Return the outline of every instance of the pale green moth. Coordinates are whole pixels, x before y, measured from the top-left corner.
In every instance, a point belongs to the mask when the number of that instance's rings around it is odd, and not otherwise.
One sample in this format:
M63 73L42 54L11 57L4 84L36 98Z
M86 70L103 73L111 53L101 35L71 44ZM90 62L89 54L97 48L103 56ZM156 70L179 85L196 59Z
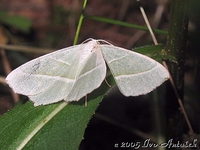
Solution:
M88 39L88 40L79 45L76 45L53 52L32 60L22 65L14 70L7 76L6 81L16 94L17 93L28 96L33 101L35 106L49 104L64 100L68 102L73 101L77 101L86 95L99 87L106 77L106 62L112 74L121 93L126 96L136 96L149 93L169 78L169 73L161 64L150 58L141 54L117 47L103 40Z

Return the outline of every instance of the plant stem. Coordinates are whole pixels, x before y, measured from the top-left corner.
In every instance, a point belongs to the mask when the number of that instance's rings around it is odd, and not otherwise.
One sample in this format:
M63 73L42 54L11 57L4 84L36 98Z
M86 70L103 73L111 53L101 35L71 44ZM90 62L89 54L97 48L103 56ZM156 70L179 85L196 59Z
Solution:
M168 63L168 66L173 79L174 79L175 85L180 98L183 99L184 91L184 74L185 52L187 39L188 23L188 12L187 10L188 0L171 0L170 22L168 34L168 36L165 49L167 53L175 57L177 63L171 63L173 62ZM181 125L180 120L177 120L177 118L181 118L182 114L180 113L179 108L178 102L174 93L171 89L172 89L170 84L167 90L167 103L166 101L167 107L167 115L168 121L167 125L168 125L167 129L168 137L172 137L179 132L179 135L182 129L177 125Z
M84 17L84 14L83 13L85 9L87 2L87 0L84 0L82 13L79 19L79 20L76 32L73 45L77 44L78 39L80 32L80 31Z

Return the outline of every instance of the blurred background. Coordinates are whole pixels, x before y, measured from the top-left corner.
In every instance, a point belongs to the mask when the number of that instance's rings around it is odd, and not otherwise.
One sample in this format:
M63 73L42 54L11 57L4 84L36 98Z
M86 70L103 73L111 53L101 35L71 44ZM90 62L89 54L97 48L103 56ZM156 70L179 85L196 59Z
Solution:
M2 115L7 111L13 108L16 103L18 103L16 99L13 99L11 92L4 80L8 72L10 66L10 71L24 63L45 53L73 45L75 35L79 18L82 12L83 1L77 0L9 0L0 0L0 43L1 53L0 58L1 62L0 69L0 114ZM131 142L143 140L154 131L156 126L153 114L152 94L143 96L126 98L114 87L100 104L95 114L91 120L86 130L84 139L81 144L80 149L108 149L112 149L116 141L123 142L121 141ZM200 4L198 0L194 0L189 7L190 15L188 38L185 65L185 85L184 104L187 112L196 134L200 134L200 92L200 68L200 41L200 20L199 16ZM88 38L103 39L113 44L130 50L137 46L153 45L153 42L148 32L132 28L124 27L95 20L85 17L83 23L77 45ZM137 25L146 26L137 2L132 0L110 0L109 2L105 0L89 0L84 13L87 16L97 16L131 23ZM151 23L152 27L163 30L168 31L169 25L170 6L169 1L165 0L148 1L142 0L141 2ZM180 129L177 134L187 139L188 129L183 116L174 116L180 117L178 125ZM167 35L156 34L157 39L159 43L166 44ZM24 102L29 99L24 96L20 96L20 101ZM19 51L21 45L28 46ZM9 65L9 67L4 63L6 58ZM162 92L164 85L157 90ZM5 47L12 44L13 48ZM34 53L33 47L38 48ZM152 136L152 142L154 141Z

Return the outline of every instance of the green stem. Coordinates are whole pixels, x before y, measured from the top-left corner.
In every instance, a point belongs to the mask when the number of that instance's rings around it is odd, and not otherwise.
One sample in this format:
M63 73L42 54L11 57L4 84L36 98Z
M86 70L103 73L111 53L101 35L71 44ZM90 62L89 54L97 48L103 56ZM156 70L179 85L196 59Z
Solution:
M181 99L183 98L184 90L184 74L185 52L187 39L188 23L188 13L187 9L188 5L188 0L171 0L171 1L170 23L168 34L165 51L166 49L167 53L175 57L177 63L171 63L173 62L168 63L168 67L169 69L173 79L179 95ZM167 86L167 100L166 102L167 108L166 108L168 113L167 115L168 121L167 125L168 125L167 129L168 137L171 138L171 136L175 135L178 130L180 130L179 124L181 126L180 120L176 120L181 116L177 99L174 93L171 89L172 89L170 84L168 88Z
M77 44L78 39L80 32L80 31L84 17L83 13L85 9L87 2L87 0L84 0L83 6L82 13L79 20L76 32L73 45Z
M188 21L187 4L187 0L172 0L171 11L170 25L168 33L169 33L167 42L166 47L167 52L176 58L177 62L177 64L173 64L173 67L171 67L171 73L179 92L181 99L183 96L183 92L184 84L183 84L185 56L186 43L187 39Z

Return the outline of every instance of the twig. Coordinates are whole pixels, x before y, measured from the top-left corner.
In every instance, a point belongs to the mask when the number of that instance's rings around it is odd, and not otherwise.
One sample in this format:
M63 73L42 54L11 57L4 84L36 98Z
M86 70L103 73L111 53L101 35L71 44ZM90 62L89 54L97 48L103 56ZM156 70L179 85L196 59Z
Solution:
M176 88L173 80L171 74L170 75L169 73L170 77L169 79L173 89L175 93L175 95L177 99L183 114L188 126L192 136L195 137L195 135L192 127L189 120L183 104L181 99ZM163 64L168 71L169 71L168 67L165 61L163 61Z

